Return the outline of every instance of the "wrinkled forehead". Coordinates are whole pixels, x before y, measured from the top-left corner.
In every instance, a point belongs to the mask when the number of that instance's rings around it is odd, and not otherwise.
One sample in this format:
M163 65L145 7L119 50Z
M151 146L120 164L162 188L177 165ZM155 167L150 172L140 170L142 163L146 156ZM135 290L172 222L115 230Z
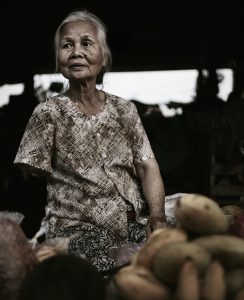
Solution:
M93 37L95 39L99 38L98 37L98 31L95 25L88 22L80 21L73 21L63 25L60 31L60 37L62 37L76 34L77 35L85 35Z

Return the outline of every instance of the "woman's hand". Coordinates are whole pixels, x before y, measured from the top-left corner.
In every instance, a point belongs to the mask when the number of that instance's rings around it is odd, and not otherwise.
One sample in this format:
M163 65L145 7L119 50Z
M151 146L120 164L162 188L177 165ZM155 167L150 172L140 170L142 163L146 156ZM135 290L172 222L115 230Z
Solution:
M148 220L147 227L147 236L149 237L154 230L161 228L166 228L166 217L164 215L160 216L156 216L150 215Z
M147 236L149 237L152 232L156 229L166 227L165 207L165 195L164 184L161 176L159 167L157 162L155 158L150 158L152 159L145 160L140 163L136 165L137 174L141 182L142 190L143 190L143 194L147 202L149 209L149 218L147 226Z

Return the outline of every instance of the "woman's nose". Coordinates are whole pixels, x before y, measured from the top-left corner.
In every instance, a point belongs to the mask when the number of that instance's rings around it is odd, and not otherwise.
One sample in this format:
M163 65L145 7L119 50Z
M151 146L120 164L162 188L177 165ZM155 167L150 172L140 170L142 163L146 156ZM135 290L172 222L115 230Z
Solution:
M77 56L84 57L86 56L84 50L82 46L78 45L77 45L75 46L74 46L72 55Z

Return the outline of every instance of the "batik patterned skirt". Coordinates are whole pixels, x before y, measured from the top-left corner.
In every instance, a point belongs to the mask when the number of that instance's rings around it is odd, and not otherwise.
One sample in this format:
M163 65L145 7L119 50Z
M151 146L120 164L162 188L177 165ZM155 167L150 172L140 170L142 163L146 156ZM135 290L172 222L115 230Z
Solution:
M68 252L84 258L84 257L94 265L99 271L103 272L111 270L116 266L116 260L109 255L110 249L122 247L125 245L122 242L118 244L118 240L110 234L109 230L92 225L92 224L85 223L83 224L74 226L66 227L59 231L54 235L48 238L70 237L69 247ZM127 215L128 223L128 238L127 243L135 245L136 244L140 245L144 243L147 237L146 234L146 225L143 225L135 221L135 216L132 208L128 205Z

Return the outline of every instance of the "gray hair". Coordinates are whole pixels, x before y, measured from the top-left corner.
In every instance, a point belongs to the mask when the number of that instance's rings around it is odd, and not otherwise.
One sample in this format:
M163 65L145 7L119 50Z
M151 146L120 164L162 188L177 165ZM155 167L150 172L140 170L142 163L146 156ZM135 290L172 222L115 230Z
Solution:
M107 29L104 23L97 16L92 13L85 10L75 10L68 15L61 23L58 27L55 34L54 39L54 45L56 65L56 72L58 69L58 52L60 41L61 30L65 24L72 22L80 21L88 23L92 25L96 28L98 40L100 44L103 57L104 63L100 72L97 77L96 84L103 84L103 77L106 72L110 71L112 62L112 55L107 40Z

